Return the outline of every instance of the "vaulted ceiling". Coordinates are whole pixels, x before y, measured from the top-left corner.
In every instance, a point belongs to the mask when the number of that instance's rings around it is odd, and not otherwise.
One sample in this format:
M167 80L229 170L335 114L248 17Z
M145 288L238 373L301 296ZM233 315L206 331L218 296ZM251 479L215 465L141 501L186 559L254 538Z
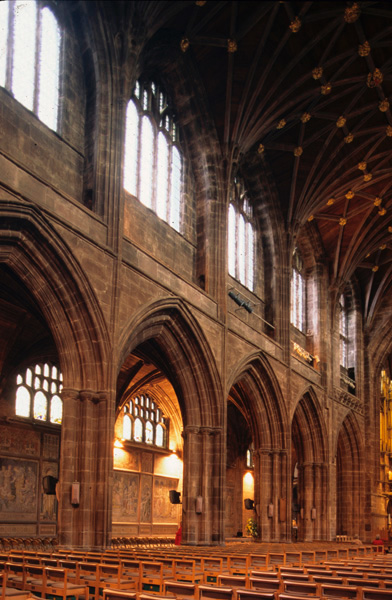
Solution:
M354 276L359 286L365 325L369 325L382 301L390 291L392 271L392 112L392 4L388 2L339 2L217 1L210 0L197 2L144 2L156 26L166 31L197 70L204 86L224 159L256 153L272 178L279 200L281 216L288 231L296 233L304 226L313 228L328 261L331 287L337 288Z

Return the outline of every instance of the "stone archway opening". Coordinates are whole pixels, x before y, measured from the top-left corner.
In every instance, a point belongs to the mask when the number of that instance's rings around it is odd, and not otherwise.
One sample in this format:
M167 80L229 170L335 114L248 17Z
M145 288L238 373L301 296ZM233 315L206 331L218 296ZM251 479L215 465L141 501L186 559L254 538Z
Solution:
M114 429L112 515L112 536L174 536L182 517L183 465L183 441L182 437L183 423L177 395L169 373L169 365L165 364L165 360L150 341L142 344L126 357L119 373L117 384L116 417Z

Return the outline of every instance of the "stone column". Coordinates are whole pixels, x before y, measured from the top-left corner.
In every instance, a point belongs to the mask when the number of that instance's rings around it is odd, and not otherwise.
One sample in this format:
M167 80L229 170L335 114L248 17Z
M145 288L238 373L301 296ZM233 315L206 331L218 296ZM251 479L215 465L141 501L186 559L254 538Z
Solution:
M272 452L272 480L271 497L271 501L273 508L273 517L271 518L272 528L271 537L271 541L275 542L279 541L279 509L280 487L280 452L276 450Z
M272 517L268 517L268 508L272 501L272 492L271 488L272 474L272 467L271 452L268 450L259 449L258 454L258 471L255 478L259 497L259 514L258 516L261 539L265 541L270 541L272 532Z
M224 521L222 464L222 438L220 429L208 428L186 427L183 433L184 441L184 469L183 492L183 544L197 544L208 545L212 543L222 543L224 539ZM195 507L197 495L202 497L202 513L196 513Z
M201 496L201 441L199 435L200 429L197 427L187 426L183 431L182 435L184 440L183 459L184 468L183 475L183 494L182 509L183 513L182 524L182 544L187 545L196 545L198 541L198 532L201 516L196 514L195 509L196 496Z
M62 428L60 486L59 517L59 544L84 549L101 549L110 544L111 532L111 499L113 459L114 409L106 394L89 391L68 390L63 390L64 414ZM71 492L73 483L77 483L80 491L79 504L71 504Z
M313 469L313 463L306 463L302 465L303 473L303 541L313 541L313 536L311 516L311 509L313 508L314 500L314 492Z

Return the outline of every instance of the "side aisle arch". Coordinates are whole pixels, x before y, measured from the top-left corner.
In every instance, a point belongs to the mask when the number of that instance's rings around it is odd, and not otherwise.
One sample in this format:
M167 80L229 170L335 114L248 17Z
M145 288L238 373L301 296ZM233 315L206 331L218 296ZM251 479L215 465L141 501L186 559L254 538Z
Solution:
M296 499L293 495L293 519L296 523L298 532L298 540L309 541L328 538L328 451L326 426L320 405L315 392L313 388L309 388L302 396L296 406L292 421L292 486L296 488Z
M365 523L363 517L365 513L364 500L363 454L362 433L354 413L349 412L341 424L336 441L336 535L357 536L361 539L365 539Z
M118 366L119 379L117 400L120 405L122 395L132 374L127 365L132 363L131 355L153 364L156 370L162 373L172 388L181 413L183 446L183 483L182 498L183 544L220 544L224 541L223 524L223 486L217 486L215 481L222 481L224 460L224 433L222 397L222 387L212 352L199 324L183 301L171 297L157 301L142 309L132 318L119 341L120 352ZM196 497L202 497L202 512L196 512Z
M289 525L287 477L288 461L288 416L280 387L272 367L262 353L254 353L243 360L234 371L228 383L228 432L231 425L230 421L244 422L247 432L242 432L241 437L248 439L252 447L253 460L254 492L255 513L261 538L266 541L276 541L286 539ZM228 444L232 443L234 436L228 434ZM228 445L227 454L233 454L233 450ZM242 453L240 448L237 453Z
M88 526L97 513L107 506L106 497L112 457L112 437L107 435L110 412L109 408L114 399L109 395L110 383L107 379L110 343L102 313L93 291L69 248L36 208L27 202L6 200L0 203L0 212L2 227L0 234L0 268L10 270L31 295L43 324L49 330L55 345L64 385L62 396L64 406L61 438L58 534L60 544L76 544L82 547L93 546L105 546L110 535L108 514L95 529ZM73 481L79 481L81 490L79 507L73 508L70 503L70 490ZM91 424L87 429L84 425L87 421Z

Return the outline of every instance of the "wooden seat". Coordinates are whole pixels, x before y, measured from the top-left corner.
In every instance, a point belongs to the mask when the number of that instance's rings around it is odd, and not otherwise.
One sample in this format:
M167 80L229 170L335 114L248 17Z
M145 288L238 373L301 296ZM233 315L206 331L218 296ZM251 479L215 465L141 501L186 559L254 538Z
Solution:
M196 560L192 559L177 559L177 558L173 560L173 577L175 580L187 582L198 583L202 583L204 580L204 574L201 567L197 566Z
M154 592L160 593L163 592L163 567L162 563L158 562L152 562L142 561L140 564L140 570L139 591Z
M234 575L248 575L249 567L249 555L236 555L230 556L230 554L227 558L227 568L230 573Z
M362 587L362 600L392 600L392 589L378 588L374 588Z
M202 563L201 567L204 574L204 583L216 583L218 574L222 573L223 567L223 559L219 557L202 557Z
M198 586L199 596L199 600L233 600L233 589L229 587L201 585L200 585Z
M136 600L137 598L137 592L129 592L121 590L115 590L104 588L103 591L103 600Z
M324 597L333 598L337 598L341 599L343 598L352 599L356 599L360 598L359 588L356 586L339 585L325 584L321 584L321 595Z
M99 571L99 563L79 562L77 564L77 568L76 585L83 585L88 586L89 591L89 595L93 595L95 600L99 600L99 594L101 586L100 582Z
M4 573L0 573L0 582L1 596L0 600L27 600L31 595L29 591L25 590L19 590L14 588L8 587L7 582L7 576L6 572L2 572Z
M241 587L242 588L249 588L249 578L245 575L237 575L221 573L217 577L217 582L218 586L226 587L230 587L234 589Z
M115 564L101 563L100 562L98 570L98 575L100 583L100 590L104 588L108 589L129 591L137 589L138 581L123 577L122 572L122 564L120 563Z
M57 598L62 598L65 600L68 598L78 598L82 597L86 600L89 600L89 590L87 585L71 583L68 579L67 571L66 569L50 567L45 567L44 572L44 590L43 597L54 596Z
M312 582L301 582L288 580L283 582L284 593L294 593L298 595L316 596L320 594L320 589L319 584Z
M264 592L256 590L246 589L240 588L235 590L236 600L276 600L276 592Z
M21 590L25 590L26 574L25 569L23 563L16 563L8 561L4 566L4 571L6 575L7 579L7 587L13 588Z
M27 563L24 564L25 576L25 588L33 594L37 594L38 596L42 596L44 588L44 568L42 565L38 565Z
M270 578L266 578L250 577L249 580L250 589L266 592L276 592L281 591L282 587L282 583L279 577L274 579Z
M198 587L196 583L190 582L186 582L173 580L171 581L165 580L164 582L163 591L164 595L171 595L180 598L187 598L191 599L198 600Z

